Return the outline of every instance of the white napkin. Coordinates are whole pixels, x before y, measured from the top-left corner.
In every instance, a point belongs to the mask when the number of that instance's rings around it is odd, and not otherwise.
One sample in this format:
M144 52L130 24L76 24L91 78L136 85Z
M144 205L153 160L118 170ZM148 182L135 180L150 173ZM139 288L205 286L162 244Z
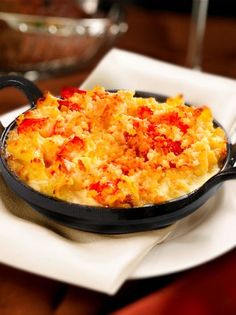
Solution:
M113 236L107 235L101 235L74 230L55 223L38 214L7 188L0 177L0 261L7 264L45 276L110 294L115 294L122 284L133 272L138 265L153 246L169 238L171 234L180 235L182 230L187 231L191 228L189 219L183 219L181 223L161 230L124 235ZM107 89L124 88L149 91L169 95L182 93L186 96L186 100L192 103L199 104L206 103L212 107L215 117L228 129L236 116L232 105L236 98L235 91L235 81L201 73L171 65L142 56L113 48L104 58L82 86L84 88L92 87L97 84L102 85ZM222 117L221 112L227 98L227 109ZM13 119L12 115L8 115L3 118L5 123L11 118Z
M141 260L154 245L164 240L169 234L174 226L159 230L149 232L135 233L127 235L102 235L74 230L53 222L45 218L31 209L28 205L7 188L1 176L0 177L0 249L1 247L0 260L15 265L15 260L17 266L24 269L26 263L28 271L36 271L37 273L96 290L111 294L115 293ZM7 244L3 239L8 238Z

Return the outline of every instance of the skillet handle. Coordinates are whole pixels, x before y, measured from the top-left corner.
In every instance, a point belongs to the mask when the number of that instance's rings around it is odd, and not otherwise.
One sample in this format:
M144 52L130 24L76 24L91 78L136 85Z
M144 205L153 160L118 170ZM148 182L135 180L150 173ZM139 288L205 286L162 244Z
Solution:
M232 144L232 142L229 147L229 155L230 153L228 164L226 168L222 171L221 171L217 174L211 178L202 186L205 191L206 189L206 191L213 188L215 186L225 181L230 180L236 179L236 166L234 166L234 165L236 161L236 143Z
M230 168L225 170L221 172L215 176L215 179L219 182L235 179L236 179L236 167L232 167Z
M229 163L228 167L224 170L220 172L212 178L214 180L212 181L220 182L229 180L236 179L236 166L234 166L234 165L236 161L236 143L232 144L231 142L229 149L230 149L230 156Z
M233 167L236 162L236 143L234 143L232 144L231 142L230 147L230 164L232 168L233 168Z
M38 99L42 97L43 95L39 88L33 83L27 79L23 77L19 76L9 75L7 76L1 76L0 79L0 90L1 88L10 87L15 87L18 89L22 90L28 99L31 105L31 107L33 107Z
M224 169L226 170L220 172L208 180L199 190L200 192L201 190L205 193L215 189L217 190L217 188L222 182L230 180L236 179L236 167L231 167L227 169Z
M230 163L232 167L235 163L236 161L236 122L235 120L231 127L229 134L229 138L231 143L230 146Z

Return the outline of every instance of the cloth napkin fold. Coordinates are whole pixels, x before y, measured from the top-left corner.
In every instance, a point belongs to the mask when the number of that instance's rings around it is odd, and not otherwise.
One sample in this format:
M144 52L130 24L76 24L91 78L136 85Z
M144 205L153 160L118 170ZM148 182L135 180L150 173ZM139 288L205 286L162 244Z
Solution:
M153 246L165 240L174 229L174 225L160 230L122 235L102 235L80 231L66 227L49 220L34 210L7 187L2 177L0 177L0 238L4 238L5 233L10 229L12 238L8 244L16 249L12 252L10 249L8 257L8 264L17 259L19 267L23 267L24 261L28 266L27 270L32 271L36 270L41 274L92 289L110 294L114 294L128 277ZM1 246L1 250L9 250Z
M110 294L116 293L120 286L130 276L150 250L156 245L168 239L173 235L177 236L189 230L196 220L183 219L179 223L160 230L122 235L101 235L74 230L51 221L34 211L29 206L6 187L2 178L0 176L0 261L19 268L52 278ZM208 103L213 108L214 114L226 128L230 127L235 117L234 106L231 106L235 100L235 81L200 73L154 60L146 57L116 49L112 49L104 58L84 83L81 88L90 88L97 84L102 85L108 89L123 88L136 89L170 95L182 93L186 96L186 100L196 104ZM222 104L227 100L229 107L222 118ZM220 92L215 88L220 86Z

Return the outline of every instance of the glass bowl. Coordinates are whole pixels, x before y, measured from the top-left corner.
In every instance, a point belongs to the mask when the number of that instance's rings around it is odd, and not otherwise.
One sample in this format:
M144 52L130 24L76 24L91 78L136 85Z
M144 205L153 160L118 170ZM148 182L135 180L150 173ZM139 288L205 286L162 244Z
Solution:
M23 0L3 0L0 4L0 73L22 73L32 79L37 79L38 77L67 72L81 68L95 57L102 48L111 46L116 38L127 30L127 25L124 21L124 16L122 8L118 2L112 1L80 0L71 0L64 3L58 0L48 0L40 1L34 0L30 2Z

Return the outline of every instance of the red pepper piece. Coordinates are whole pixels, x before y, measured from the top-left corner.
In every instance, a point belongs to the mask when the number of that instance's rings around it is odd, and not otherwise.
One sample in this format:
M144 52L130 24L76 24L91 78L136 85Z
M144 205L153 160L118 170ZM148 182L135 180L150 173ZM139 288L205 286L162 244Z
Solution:
M170 152L173 152L176 156L182 153L183 151L182 147L181 146L181 141L174 141L168 138L164 135L159 135L159 136L155 138L152 144L152 148L158 150L163 150L165 155L166 154Z
M18 133L23 133L41 129L45 123L47 119L48 118L27 118L23 120L17 128Z
M72 95L76 93L81 94L86 94L87 92L88 91L84 90L74 87L64 87L63 89L62 87L60 94L62 98L68 98L72 96Z
M150 123L148 126L147 131L148 135L153 138L157 136L160 136L160 134L156 129L156 124L154 124Z
M70 110L75 111L79 111L81 108L79 104L74 103L70 101L64 100L58 100L59 106L60 104L59 108L61 111L62 106L68 107L67 108Z
M104 204L105 200L105 195L108 194L113 194L113 195L117 192L118 188L117 186L120 180L118 179L113 181L108 181L104 183L96 182L97 183L92 183L89 187L90 190L94 190L97 192L97 196L94 197L99 203Z
M171 113L161 115L160 120L161 123L163 123L176 126L177 127L184 133L186 133L189 126L181 121L181 119L178 114L177 112L169 112Z
M134 127L136 128L140 127L138 126L140 125L138 121L134 121L133 124Z
M178 113L173 112L175 113L171 113L169 119L169 123L174 125L180 129L183 133L186 133L188 128L189 128L189 126L181 121L181 119L178 114Z
M164 121L165 119L167 123L172 124L174 125L177 121L178 123L179 117L179 116L177 112L171 112L167 114L166 117L162 117L164 118Z
M170 168L176 168L176 164L174 162L170 161L169 164Z
M74 137L74 138L70 140L62 146L62 147L59 153L58 154L58 158L67 158L69 157L71 153L80 151L84 146L84 141L80 138L77 136Z
M145 106L141 106L138 110L137 114L139 118L143 119L148 118L152 115L153 115L153 112L149 107Z
M117 181L108 181L104 183L97 182L90 185L89 188L90 190L94 190L98 192L99 193L101 193L104 189L109 188L113 188L111 189L115 190L119 180L115 180Z
M186 133L189 127L188 125L180 121L179 121L177 125L178 128L184 133Z
M176 156L180 155L183 151L183 149L181 147L181 141L174 141L170 139L167 139L167 148L169 152L173 152Z
M90 191L91 190L95 190L97 193L101 193L103 190L104 189L107 187L108 187L108 185L104 183L97 182L92 184L89 186Z
M131 135L126 131L124 131L123 135L125 139L125 140L127 143L130 139L131 137L132 139L132 135Z
M130 170L129 167L128 167L124 165L124 166L121 167L122 172L124 175L128 175Z
M80 146L78 147L83 147L84 145L84 141L80 138L77 136L76 136L72 139L71 139L69 143L73 145Z

